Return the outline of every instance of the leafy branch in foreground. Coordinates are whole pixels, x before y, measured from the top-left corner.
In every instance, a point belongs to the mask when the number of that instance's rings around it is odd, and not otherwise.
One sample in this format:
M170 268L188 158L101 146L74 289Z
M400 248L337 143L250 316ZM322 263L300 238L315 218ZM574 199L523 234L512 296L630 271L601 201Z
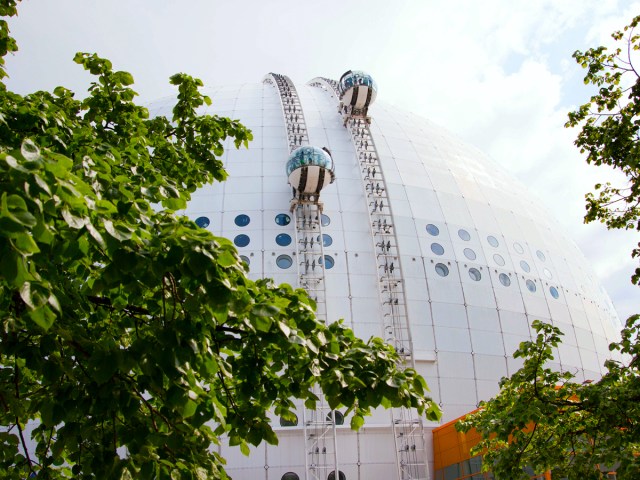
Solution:
M483 454L483 468L494 472L498 478L530 478L522 471L527 465L539 473L551 471L554 477L573 479L595 479L606 478L601 470L615 466L619 478L637 478L640 473L640 397L638 332L640 316L630 317L623 332L622 341L612 345L610 349L620 351L628 361L624 363L611 360L606 362L607 373L598 382L575 383L573 373L554 371L544 365L553 359L553 350L559 345L562 334L556 327L537 321L532 322L537 333L536 340L522 343L513 356L524 360L524 366L511 377L502 379L500 393L456 425L464 433L474 427L484 438L472 451L473 455Z
M113 71L110 62L95 55L79 54L74 59L97 78L83 101L64 88L21 96L0 85L0 477L9 479L40 478L226 478L223 459L212 448L223 434L244 451L262 441L278 443L267 414L291 417L296 397L312 409L316 401L312 386L320 384L332 409L342 405L353 411L351 427L358 428L372 407L412 406L430 419L438 419L439 409L425 394L426 382L413 371L396 369L397 353L379 339L363 342L339 322L326 325L314 318L314 305L304 291L266 281L250 281L231 241L216 237L175 212L185 206L195 188L226 176L219 158L225 138L232 137L237 147L248 145L252 134L234 119L197 115L197 108L211 100L199 92L201 82L181 73L170 78L179 91L172 118L150 118L146 109L134 103L133 78L126 72ZM3 52L15 50L5 23L0 23ZM0 14L15 14L15 2L2 1Z

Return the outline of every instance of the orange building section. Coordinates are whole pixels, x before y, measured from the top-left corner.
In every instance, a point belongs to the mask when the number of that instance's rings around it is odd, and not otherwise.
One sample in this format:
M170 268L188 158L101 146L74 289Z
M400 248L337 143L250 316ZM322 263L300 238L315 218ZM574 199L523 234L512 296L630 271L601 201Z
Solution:
M466 433L459 432L455 429L455 425L463 416L449 422L433 430L434 460L434 467L436 471L453 464L460 463L471 458L470 453L471 448L481 441L481 435L473 428Z
M470 450L482 440L481 436L474 427L466 433L459 432L455 429L455 425L463 416L449 422L433 430L434 464L435 480L491 480L495 477L490 473L481 473L481 456L471 457ZM551 480L550 472L539 474L524 470L529 474L531 479Z

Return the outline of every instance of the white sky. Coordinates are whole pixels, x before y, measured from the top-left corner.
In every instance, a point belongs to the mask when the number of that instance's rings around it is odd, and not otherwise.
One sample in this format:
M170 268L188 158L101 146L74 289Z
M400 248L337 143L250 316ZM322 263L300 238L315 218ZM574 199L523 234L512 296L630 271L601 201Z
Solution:
M584 193L608 175L603 168L589 167L572 143L578 131L563 129L567 112L587 99L592 90L582 84L583 72L570 57L574 51L608 43L610 32L623 27L635 15L640 14L640 1L622 0L383 0L108 0L24 0L19 7L19 17L9 21L21 51L7 60L10 88L21 93L63 85L79 93L86 91L90 77L71 60L77 51L94 52L113 61L114 68L133 73L141 103L172 93L167 81L174 72L187 72L212 85L258 82L268 72L284 73L300 84L316 76L338 77L348 69L364 69L373 75L379 86L379 98L419 114L443 126L483 150L531 188L572 235L594 267L623 319L638 311L638 287L632 286L629 279L636 264L629 255L639 236L628 232L608 232L602 225L582 225Z

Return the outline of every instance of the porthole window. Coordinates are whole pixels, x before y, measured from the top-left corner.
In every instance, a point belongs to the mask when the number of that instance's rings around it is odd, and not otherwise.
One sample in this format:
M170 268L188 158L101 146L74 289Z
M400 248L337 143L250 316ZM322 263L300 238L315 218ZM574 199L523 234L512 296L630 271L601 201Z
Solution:
M293 262L291 257L288 255L281 255L277 257L276 262L277 266L282 269L286 269L290 268Z
M502 256L498 254L494 254L493 257L494 261L500 266L504 266L505 265L505 261L503 257Z
M275 218L275 222L277 225L284 226L288 225L290 223L291 219L289 215L282 213L278 214L277 214Z
M282 417L280 417L280 426L284 427L288 427L297 426L298 424L298 418L295 414L291 414L295 417L292 419L286 419Z
M487 239L488 243L493 247L495 248L499 246L499 243L496 237L492 236L488 236Z
M250 265L250 261L249 257L242 255L241 254L240 259L248 266Z
M522 260L520 261L520 265L523 270L524 271L528 273L529 271L530 273L530 267L528 263L526 261Z
M436 243L432 243L431 246L431 250L434 254L439 255L443 255L444 253L444 249L441 244Z
M323 226L327 226L329 225L331 221L330 217L324 214L322 214L321 217L321 225Z
M470 260L474 260L476 259L476 255L474 251L473 250L469 248L465 248L463 251L464 254L466 258Z
M300 480L300 478L296 473L292 472L287 472L282 476L281 480Z
M204 216L203 216L196 218L195 222L198 226L202 228L206 228L210 225L210 221L208 217Z
M336 480L335 475L335 470L331 472L330 472L327 478L327 480ZM346 476L343 472L339 470L339 475L338 473L339 480L346 480Z
M556 287L552 286L551 286L549 290L553 298L558 299L559 297L559 293Z
M544 268L543 272L548 279L552 279L553 276L551 272L548 268Z
M239 234L241 235L237 235L234 239L234 244L239 247L246 247L250 242L250 237L244 234Z
M434 236L438 236L439 234L439 228L435 225L431 224L427 224L426 226L426 230L430 235Z
M289 235L285 233L281 233L276 236L276 243L280 246L286 246L290 245L292 240L290 235Z
M435 266L435 270L438 275L442 277L446 277L449 273L449 270L447 266L441 263L437 263Z
M511 281L508 275L504 273L501 273L499 276L499 280L502 285L506 287L510 286L511 282Z
M469 233L469 232L464 229L459 229L458 232L459 237L464 241L469 241L471 237Z
M325 269L332 269L335 263L334 258L329 255L324 255L325 263ZM322 264L322 260L320 257L319 262L321 264Z
M524 253L524 249L520 243L516 242L513 244L514 248L514 249L517 253L522 254Z
M542 261L546 261L546 258L543 252L539 250L537 250L536 253L537 257Z
M536 287L535 283L531 280L530 279L526 281L526 286L529 291L533 293L536 292Z
M323 234L322 236L323 242L323 247L327 247L331 245L332 245L333 241L331 236L327 234ZM316 241L320 241L320 236L318 236Z
M469 275L472 280L476 281L480 281L481 277L481 274L479 270L475 268L470 268L469 271Z
M241 215L236 216L234 222L237 226L242 227L243 227L247 226L250 222L250 218L248 215L244 214L239 214Z
M336 411L334 412L335 418L335 424L338 425L344 425L344 416L340 411ZM328 413L326 418L327 422L332 422L332 417L331 413Z

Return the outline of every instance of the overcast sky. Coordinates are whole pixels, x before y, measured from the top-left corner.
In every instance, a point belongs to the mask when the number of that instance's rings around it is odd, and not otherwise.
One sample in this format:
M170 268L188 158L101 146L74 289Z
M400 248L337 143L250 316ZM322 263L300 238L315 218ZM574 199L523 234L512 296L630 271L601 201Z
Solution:
M71 60L77 51L95 52L112 60L115 68L133 73L142 103L172 93L166 79L175 72L188 72L210 85L258 82L268 72L284 73L301 84L316 76L338 77L347 69L361 69L370 72L379 84L378 98L405 108L436 122L483 150L531 188L568 230L591 262L623 319L638 311L638 287L631 286L629 278L636 264L629 255L639 236L626 232L609 232L601 225L583 226L584 194L609 174L603 168L589 167L572 143L578 132L563 128L567 112L586 100L592 91L582 83L583 73L570 56L576 50L609 43L611 31L623 28L634 15L640 14L640 1L624 0L395 0L121 0L24 0L19 7L19 17L9 21L21 51L7 60L10 88L21 93L63 85L77 92L85 92L90 78Z

